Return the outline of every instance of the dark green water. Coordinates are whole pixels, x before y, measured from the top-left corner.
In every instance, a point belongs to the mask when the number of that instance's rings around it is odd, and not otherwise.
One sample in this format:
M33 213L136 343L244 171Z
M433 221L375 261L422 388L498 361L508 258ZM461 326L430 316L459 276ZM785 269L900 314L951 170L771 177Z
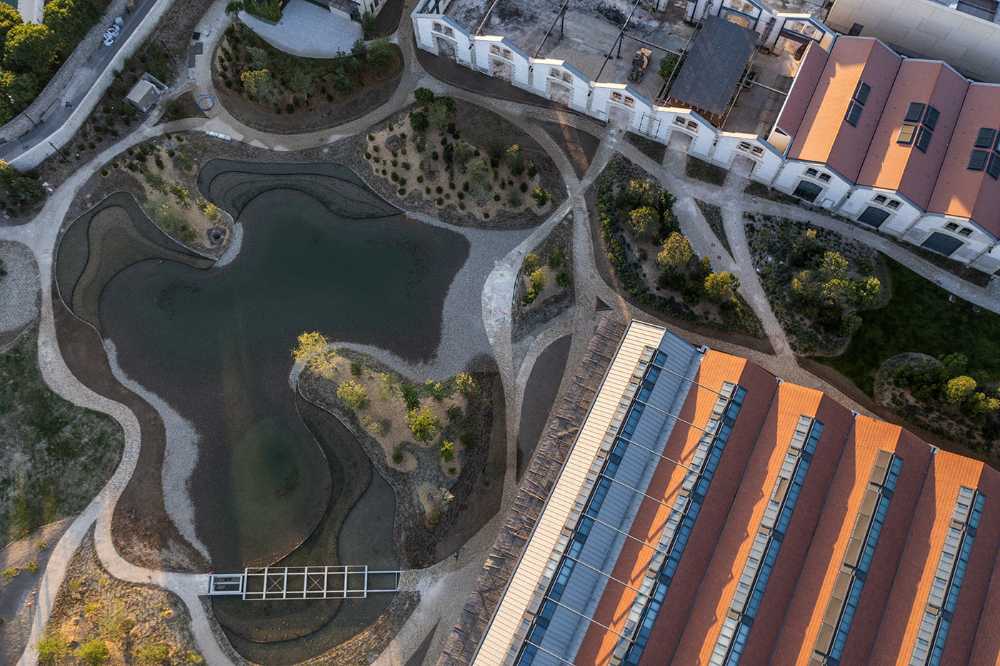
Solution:
M165 400L196 428L201 438L199 461L191 483L199 536L209 549L218 569L279 558L307 537L320 519L335 488L324 457L297 415L288 379L291 364L290 351L299 332L318 329L332 339L375 345L414 361L430 359L440 338L442 305L450 283L468 256L468 242L456 233L395 217L361 220L339 217L317 200L299 191L279 189L260 194L243 209L240 219L246 229L241 254L229 267L204 271L171 262L144 261L127 268L109 281L100 298L100 321L103 334L115 342L123 371ZM348 527L385 531L375 550L392 549L392 518L374 526L359 520L348 521ZM372 552L373 560L394 560L387 552Z

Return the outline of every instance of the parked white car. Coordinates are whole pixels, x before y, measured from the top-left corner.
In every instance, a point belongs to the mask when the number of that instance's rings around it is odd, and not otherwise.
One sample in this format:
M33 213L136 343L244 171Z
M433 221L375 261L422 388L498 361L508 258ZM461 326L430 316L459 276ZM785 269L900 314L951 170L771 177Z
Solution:
M121 17L117 17L111 25L107 28L103 34L103 42L105 46L112 46L120 35L122 30L123 20Z

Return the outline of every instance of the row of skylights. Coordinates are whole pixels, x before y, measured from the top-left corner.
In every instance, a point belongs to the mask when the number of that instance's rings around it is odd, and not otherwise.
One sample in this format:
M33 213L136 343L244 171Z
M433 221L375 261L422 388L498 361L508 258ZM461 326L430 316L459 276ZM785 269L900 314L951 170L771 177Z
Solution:
M879 451L869 479L844 557L841 569L838 573L814 647L815 654L820 662L830 666L837 666L840 662L851 626L872 561L881 531L884 525L889 506L902 466L902 459L887 451Z
M849 124L856 127L870 93L870 86L862 81L859 81L854 93L846 114L845 119Z
M960 590L962 585L985 500L985 496L970 488L962 486L959 490L948 534L944 543L909 663L912 666L939 666Z
M585 510L567 544L540 608L531 625L516 664L527 666L532 664L538 653L546 632L557 609L563 607L579 615L583 609L570 609L560 602L588 536L597 521L598 515L611 488L612 480L617 473L630 440L634 435L645 407L639 400L640 396L649 397L667 359L667 355L658 349L642 375L637 394L627 401L627 409L617 428L613 446L604 462L598 481L594 486L587 501Z
M1000 132L992 128L980 128L969 160L968 169L974 171L984 171L995 180L1000 179Z
M628 666L636 666L641 658L698 516L746 395L746 389L727 382L723 385L708 424L692 458L691 467L681 484L681 491L675 500L659 540L659 552L649 568L656 569L656 559L660 560L658 574L644 581L642 589L647 591L647 585L652 584L652 592L648 603L633 609L628 623L639 628L626 650L622 663Z
M753 622L760 607L769 578L773 570L785 535L823 428L823 423L803 414L799 419L743 569L709 661L710 666L737 666L746 646Z
M909 106L897 139L898 143L905 145L914 145L922 152L926 152L932 138L940 113L936 108L930 105L912 101Z

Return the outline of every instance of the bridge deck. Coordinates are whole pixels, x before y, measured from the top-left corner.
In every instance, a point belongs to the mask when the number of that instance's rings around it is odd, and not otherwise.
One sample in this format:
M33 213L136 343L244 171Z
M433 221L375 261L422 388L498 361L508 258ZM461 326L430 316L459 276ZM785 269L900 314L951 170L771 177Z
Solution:
M245 600L285 600L302 599L365 598L371 593L394 593L399 591L400 571L371 570L365 565L348 565L344 566L267 567L247 567L243 573L229 574L213 574L209 577L208 596L240 596Z

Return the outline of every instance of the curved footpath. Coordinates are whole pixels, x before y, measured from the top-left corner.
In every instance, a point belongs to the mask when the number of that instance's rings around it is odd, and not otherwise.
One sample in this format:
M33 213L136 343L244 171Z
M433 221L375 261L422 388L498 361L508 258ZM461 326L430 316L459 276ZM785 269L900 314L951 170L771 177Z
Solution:
M41 637L69 562L87 532L94 526L98 556L110 575L132 582L158 585L178 595L189 609L196 644L210 665L232 663L218 642L199 596L207 590L207 574L179 574L136 567L119 556L112 541L111 518L118 498L132 476L141 443L137 419L124 405L100 396L79 382L68 369L57 346L53 317L51 281L54 249L59 230L76 193L100 167L124 149L165 133L183 131L211 132L279 152L315 148L355 134L410 104L413 89L421 85L488 107L533 136L554 160L567 186L567 199L543 223L526 234L489 272L480 296L483 324L507 393L508 456L501 511L452 558L404 576L403 587L423 594L419 605L380 657L378 663L404 664L434 629L429 654L436 654L438 646L454 624L516 488L516 431L525 386L536 359L551 342L566 334L574 334L567 367L574 367L592 331L593 314L599 298L623 316L649 319L604 282L596 268L590 221L584 194L614 153L621 153L653 175L677 196L682 226L702 251L710 247L720 265L749 278L741 219L743 211L784 216L829 228L871 245L953 293L980 306L1000 313L1000 300L984 289L971 285L877 235L820 214L747 196L736 179L723 190L684 177L682 167L656 164L613 130L606 130L594 159L584 178L577 178L561 148L531 120L542 119L577 125L588 122L564 113L471 94L426 76L417 62L411 33L406 22L396 38L404 54L405 73L390 101L359 119L333 129L298 135L274 135L247 128L217 104L207 119L188 119L153 127L150 122L99 155L55 191L39 215L28 225L0 228L0 239L22 243L32 251L38 264L42 298L38 340L40 371L51 389L74 404L112 415L125 431L123 460L107 485L73 523L56 546L41 581L29 645L18 664L33 664L37 659L36 641ZM566 214L573 215L574 271L578 284L574 311L559 317L515 349L511 339L511 309L517 272L525 253L538 246ZM707 337L681 332L690 340L749 357L776 374L828 391L846 404L866 412L828 384L797 367L766 299L760 299L759 281L743 278L741 290L766 328L777 355L768 355ZM198 60L193 82L197 95L213 95L210 57L230 20L225 13L226 0L215 0L197 27L205 38L205 52ZM720 254L718 240L690 199L696 198L723 206L726 229L736 257Z

